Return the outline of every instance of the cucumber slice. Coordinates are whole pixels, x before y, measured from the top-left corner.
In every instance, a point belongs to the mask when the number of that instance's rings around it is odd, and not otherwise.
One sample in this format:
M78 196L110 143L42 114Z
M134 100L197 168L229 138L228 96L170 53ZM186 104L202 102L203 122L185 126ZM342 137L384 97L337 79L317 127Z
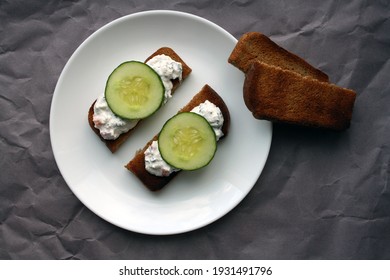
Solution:
M176 115L167 121L159 134L158 140L160 153L163 159L170 165L176 168L184 170L194 170L206 166L213 158L217 148L217 140L214 132L208 121L202 116L192 112L184 112Z
M144 63L136 61L129 61L121 64L111 73L107 81L105 91L105 97L109 107L114 113L120 117L128 119L142 119L149 116L159 109L163 102L165 89L162 81L160 77L151 67Z

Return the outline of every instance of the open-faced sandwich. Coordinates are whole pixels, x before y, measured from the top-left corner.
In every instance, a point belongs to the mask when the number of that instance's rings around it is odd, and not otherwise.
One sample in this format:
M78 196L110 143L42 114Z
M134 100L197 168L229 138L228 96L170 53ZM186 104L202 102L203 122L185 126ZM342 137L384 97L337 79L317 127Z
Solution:
M159 49L146 59L144 63L137 61L128 61L121 64L112 72L107 81L104 94L97 98L93 103L89 109L88 116L88 121L91 128L113 153L127 140L131 133L140 121L154 113L171 98L174 91L178 88L182 81L186 79L192 70L179 56L175 51L168 47L164 47Z
M177 114L167 121L159 133L145 145L143 149L138 151L134 157L125 167L137 176L141 181L149 190L154 191L160 190L178 174L182 170L193 170L201 168L209 164L215 154L217 147L217 142L228 134L230 122L230 116L228 108L222 99L210 86L206 85L196 94L188 104L180 110Z

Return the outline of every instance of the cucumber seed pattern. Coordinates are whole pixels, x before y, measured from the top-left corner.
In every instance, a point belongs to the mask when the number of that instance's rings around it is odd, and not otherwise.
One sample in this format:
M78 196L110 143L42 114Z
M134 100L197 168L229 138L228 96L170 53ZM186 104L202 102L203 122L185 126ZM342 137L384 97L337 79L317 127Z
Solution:
M116 89L123 100L127 103L132 107L139 107L145 104L148 100L150 85L142 77L136 76L134 77L128 77L121 80L118 84Z
M173 137L173 142L174 144L173 149L178 155L181 159L186 161L191 160L195 154L199 152L199 147L200 149L203 139L200 133L196 128L192 127L185 127L179 129L174 132Z

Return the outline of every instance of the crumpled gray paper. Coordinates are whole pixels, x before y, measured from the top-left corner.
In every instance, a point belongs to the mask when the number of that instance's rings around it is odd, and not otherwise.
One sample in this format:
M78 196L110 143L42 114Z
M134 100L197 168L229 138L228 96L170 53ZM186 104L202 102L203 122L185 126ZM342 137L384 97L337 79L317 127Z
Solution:
M0 1L0 255L0 259L390 259L390 191L389 187L390 91L389 81L390 65L390 5L388 1L174 1L168 3L159 1ZM247 31L259 31L328 74L332 82L356 90L357 97L350 129L340 133L276 124L273 129L272 147L265 169L253 189L240 205L221 219L204 228L184 234L169 236L147 236L123 230L106 222L87 209L71 192L57 168L50 145L49 126L50 105L56 83L65 64L77 47L98 28L124 15L151 9L172 9L196 14L214 22L227 30L237 38ZM256 138L252 146L256 149Z

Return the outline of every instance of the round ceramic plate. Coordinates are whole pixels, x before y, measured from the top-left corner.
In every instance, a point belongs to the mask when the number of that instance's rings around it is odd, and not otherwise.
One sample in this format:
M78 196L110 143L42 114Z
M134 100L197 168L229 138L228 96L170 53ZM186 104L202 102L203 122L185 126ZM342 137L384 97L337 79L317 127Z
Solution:
M185 13L170 11L148 11L134 14L120 18L99 29L83 42L71 57L64 68L56 86L51 106L50 125L51 142L55 158L60 171L68 185L81 202L100 217L113 224L125 229L141 233L161 235L187 232L204 226L220 218L234 208L251 190L261 173L267 159L272 137L272 125L266 121L255 120L245 106L242 95L244 74L226 62L237 41L233 36L217 25L200 17ZM230 110L231 123L229 136L219 142L217 152L211 164L200 170L180 173L165 188L158 192L149 192L135 176L124 167L133 157L136 151L141 148L159 131L166 120L172 116L192 98L206 83L221 95ZM153 116L143 121L128 140L115 154L111 153L90 128L87 121L88 109L96 98L103 93L107 78L114 68L124 61L133 60L143 61L156 50L164 45L175 50L193 70L188 79L183 82L169 102Z

